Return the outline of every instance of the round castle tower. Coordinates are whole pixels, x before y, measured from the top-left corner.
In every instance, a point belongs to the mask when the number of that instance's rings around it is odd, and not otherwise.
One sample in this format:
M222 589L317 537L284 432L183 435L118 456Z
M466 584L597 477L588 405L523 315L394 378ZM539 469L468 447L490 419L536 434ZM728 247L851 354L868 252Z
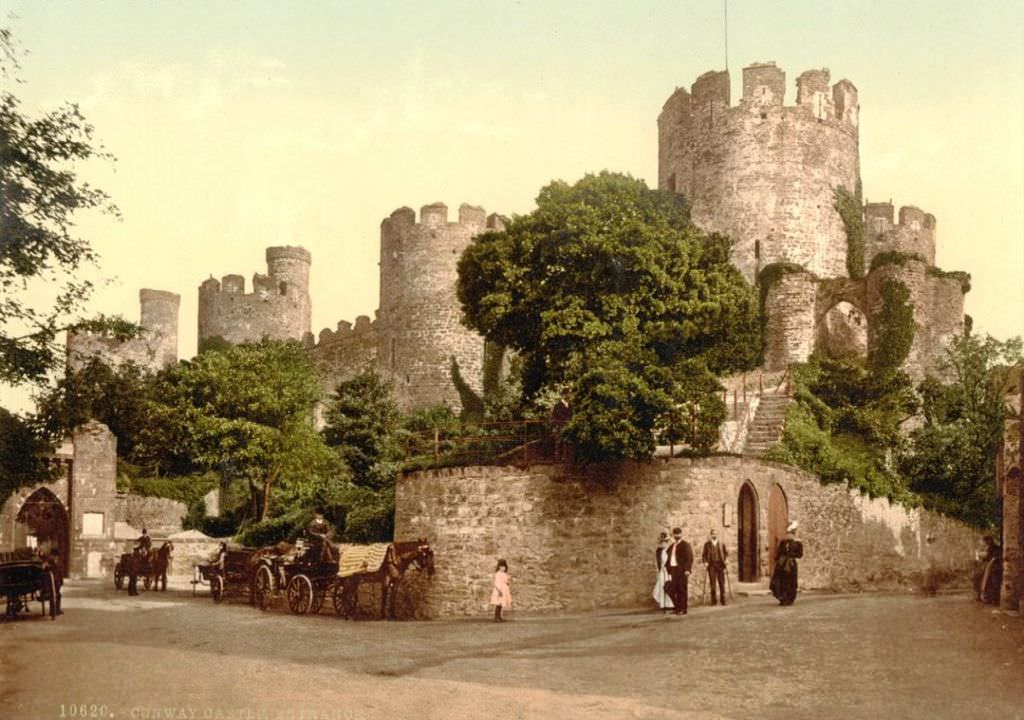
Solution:
M419 223L413 210L407 207L397 209L381 223L380 292L377 362L381 373L393 381L398 402L405 408L423 407L444 403L456 409L461 407L459 395L452 381L452 357L457 361L461 377L477 394L481 393L484 352L484 338L461 325L461 310L456 294L458 258L474 237L485 230L503 228L497 215L487 216L482 208L464 204L459 207L458 222L448 222L448 207L441 202L421 207Z
M853 193L859 181L858 103L856 86L844 79L831 86L828 69L808 71L798 76L796 106L784 106L785 72L773 63L755 64L743 69L743 96L737 106L731 106L729 71L704 73L689 89L678 88L666 102L659 117L659 188L682 194L689 202L694 223L705 230L724 233L734 240L732 261L752 283L761 267L778 262L796 263L821 278L846 276L847 243L844 227L834 205L834 190L841 186Z
M198 310L198 337L201 350L204 341L218 338L234 344L259 341L265 338L277 340L295 339L301 341L311 330L311 305L309 290L310 253L302 247L283 246L266 248L267 275L256 273L253 277L253 292L246 294L244 277L240 275L225 275L220 282L212 277L200 284Z

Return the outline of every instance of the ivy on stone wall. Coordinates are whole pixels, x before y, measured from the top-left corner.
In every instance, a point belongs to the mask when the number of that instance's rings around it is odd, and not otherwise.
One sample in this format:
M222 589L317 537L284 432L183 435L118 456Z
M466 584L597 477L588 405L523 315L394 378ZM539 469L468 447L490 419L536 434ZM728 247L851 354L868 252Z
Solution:
M927 265L927 260L922 255L915 253L907 253L893 250L877 254L871 261L870 270L872 273L876 269L885 265L895 265L904 266L909 262L914 261L921 262Z
M860 279L864 277L864 266L865 250L863 204L861 184L859 180L853 193L843 186L836 188L834 192L834 207L838 212L843 223L847 240L847 252L846 263L848 276L853 279Z
M937 267L932 266L928 268L927 272L930 277L934 277L942 279L952 279L959 282L963 293L969 292L971 288L971 277L970 273L963 271L944 271Z
M757 284L760 291L760 300L762 311L764 307L765 299L770 288L788 274L797 274L806 272L805 268L799 264L788 262L778 262L764 266L758 274L757 279Z
M882 284L880 291L882 304L872 320L873 331L868 352L868 367L872 372L880 375L897 371L906 359L912 346L915 330L912 304L909 300L910 292L906 285L899 280L888 278Z

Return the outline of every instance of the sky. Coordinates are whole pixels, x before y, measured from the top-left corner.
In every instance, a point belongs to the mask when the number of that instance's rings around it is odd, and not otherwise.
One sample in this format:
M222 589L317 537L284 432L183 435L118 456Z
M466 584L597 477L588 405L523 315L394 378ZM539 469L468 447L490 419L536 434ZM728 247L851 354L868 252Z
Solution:
M108 192L121 210L121 220L98 214L81 215L78 228L101 256L92 276L101 284L86 310L137 319L140 287L180 293L179 356L195 354L197 287L205 278L233 274L265 272L264 250L272 245L301 245L311 252L312 332L373 313L378 305L379 223L397 207L446 202L453 220L462 201L507 215L528 213L541 186L609 168L657 184L657 115L671 92L709 70L731 69L734 101L739 97L742 66L772 60L787 72L787 105L795 101L795 78L806 69L829 67L833 82L846 77L859 88L861 172L866 199L919 207L937 216L937 265L946 270L967 270L974 280L965 305L977 329L1002 339L1024 333L1024 9L1010 0L842 0L729 0L727 44L723 0L512 1L350 2L0 0L0 14L25 50L17 93L27 113L40 113L70 100L77 103L117 162L95 162L81 168L84 179ZM16 409L25 402L25 392L4 388L0 404Z

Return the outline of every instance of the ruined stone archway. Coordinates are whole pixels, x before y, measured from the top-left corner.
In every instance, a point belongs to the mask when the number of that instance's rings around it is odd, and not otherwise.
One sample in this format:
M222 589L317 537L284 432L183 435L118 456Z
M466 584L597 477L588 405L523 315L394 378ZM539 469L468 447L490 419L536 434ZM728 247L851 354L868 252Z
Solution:
M25 534L35 536L37 548L42 552L48 552L50 548L55 547L59 550L65 574L68 566L69 534L68 514L65 507L50 489L43 487L35 491L27 498L18 512L16 520Z
M816 352L836 359L866 357L868 344L868 319L865 281L842 278L820 280L815 301L815 335L814 348Z
M775 483L770 490L768 502L767 540L769 554L769 570L774 568L776 554L779 543L786 536L786 528L789 522L788 501L785 492L779 484Z
M738 567L738 581L743 582L756 582L760 576L759 551L759 506L756 491L750 481L745 481L740 489L737 506L738 510L737 545Z

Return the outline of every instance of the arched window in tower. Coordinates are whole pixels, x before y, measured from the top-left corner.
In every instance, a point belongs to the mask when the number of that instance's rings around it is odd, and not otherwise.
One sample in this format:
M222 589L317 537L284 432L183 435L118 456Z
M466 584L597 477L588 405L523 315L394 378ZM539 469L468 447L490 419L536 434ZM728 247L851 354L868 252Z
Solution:
M393 371L396 366L397 344L397 339L393 337L390 340L389 357L389 361L390 367Z
M287 294L287 286L286 282L282 281L279 285L279 292L281 296L283 296Z
M673 172L668 178L667 183L667 191L674 193L676 192L676 176Z
M760 261L760 241L755 239L754 247L754 251L755 261L758 262Z

